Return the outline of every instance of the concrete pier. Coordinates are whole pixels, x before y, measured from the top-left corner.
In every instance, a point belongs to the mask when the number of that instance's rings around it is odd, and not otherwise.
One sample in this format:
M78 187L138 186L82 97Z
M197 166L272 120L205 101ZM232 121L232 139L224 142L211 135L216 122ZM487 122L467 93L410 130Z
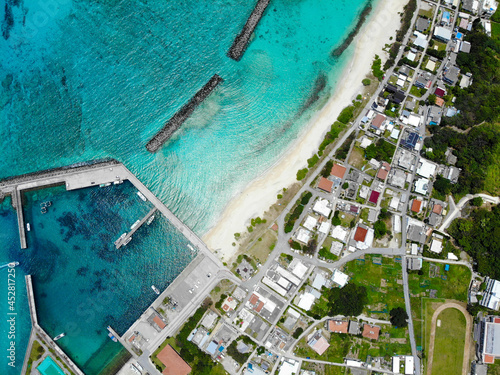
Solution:
M252 12L242 30L236 37L231 47L228 52L228 56L234 60L239 61L245 52L252 34L257 26L271 0L258 0L257 4Z
M66 354L53 340L40 326L38 322L34 297L31 275L26 275L25 277L28 299L32 328L29 342L23 365L23 372L20 374L24 374L26 370L27 362L33 344L33 340L35 340L37 335L51 348L52 348L63 363L71 369L72 372L78 375L85 375L71 359Z
M150 210L142 220L136 225L135 225L131 231L127 233L127 235L123 238L119 238L115 243L116 249L118 249L122 246L125 246L134 233L157 211L157 208L155 207Z
M157 151L192 114L198 105L202 103L218 85L219 83L224 82L222 78L216 74L190 99L190 101L182 107L146 145L147 150L153 153Z
M23 213L21 193L17 188L12 191L12 202L15 207L17 215L20 244L21 249L27 249L27 243L26 236L24 218Z

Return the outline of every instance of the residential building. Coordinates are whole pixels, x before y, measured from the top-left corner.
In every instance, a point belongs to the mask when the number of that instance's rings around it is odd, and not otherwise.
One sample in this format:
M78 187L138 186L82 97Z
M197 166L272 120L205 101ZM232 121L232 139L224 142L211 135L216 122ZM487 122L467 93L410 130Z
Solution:
M430 162L425 159L421 158L420 161L419 165L416 172L419 175L425 178L428 178L434 175L435 172L437 167L436 164L434 164Z
M416 22L416 23L415 27L417 31L422 32L424 32L428 28L430 24L430 20L426 18L420 17L419 17Z
M173 348L172 346L168 345L158 353L157 357L160 362L166 367L162 372L163 375L186 375L191 372L191 368Z
M333 185L333 181L328 180L327 178L321 177L319 182L318 184L318 188L326 192L331 193L332 191Z
M344 321L331 319L329 320L328 321L328 331L335 333L343 333L347 334L348 332L349 321Z
M327 350L330 345L326 339L322 336L322 332L319 330L312 335L313 336L309 339L308 344L309 346L320 355L321 355Z
M434 38L435 38L446 43L450 40L452 36L452 32L450 29L440 26L436 26L434 32Z
M374 325L366 324L366 323L363 325L363 329L362 336L369 339L374 340L378 340L380 332L380 327Z
M439 125L440 123L443 112L442 108L441 108L437 106L431 106L428 112L428 119L427 123L430 125Z
M331 175L341 179L343 179L347 168L339 164L334 164L331 171Z
M423 204L422 200L418 199L414 199L412 203L411 210L411 211L415 213L419 213L421 212L422 202Z
M337 269L335 269L333 273L331 278L332 282L341 288L345 286L348 282L349 276L346 274Z
M422 262L423 264L422 258L407 258L407 266L408 270L418 270L422 269Z
M384 162L383 161L382 166L379 170L376 177L382 180L383 181L385 181L391 169L390 163Z
M443 75L443 81L444 81L449 84L454 86L457 82L459 74L460 74L460 70L458 67L454 66L452 66L449 70L444 72Z
M386 121L386 117L384 115L378 114L377 114L373 120L370 126L375 130L381 130L385 121Z

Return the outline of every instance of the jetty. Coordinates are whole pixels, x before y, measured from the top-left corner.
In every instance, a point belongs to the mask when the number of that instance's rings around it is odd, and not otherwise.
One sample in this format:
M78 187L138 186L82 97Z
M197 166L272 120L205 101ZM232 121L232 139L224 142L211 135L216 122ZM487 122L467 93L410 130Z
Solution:
M31 275L26 275L25 279L27 291L29 307L32 328L29 341L22 368L21 374L25 374L27 369L29 357L32 349L34 340L38 340L43 341L46 346L54 351L54 355L56 355L58 360L66 365L74 374L81 375L85 375L80 369L42 328L38 322Z
M122 246L127 245L130 240L131 239L133 234L157 211L157 207L153 207L138 223L133 223L135 224L131 227L131 231L127 233L125 237L120 237L115 243L116 249L118 249Z
M228 52L228 56L234 60L239 61L245 52L251 37L253 33L264 13L266 9L270 2L270 0L258 0L256 5L254 9L247 20L242 30L236 37L231 47Z
M210 80L182 107L146 145L147 150L151 152L156 152L191 115L194 111L210 94L223 80L223 79L215 73Z

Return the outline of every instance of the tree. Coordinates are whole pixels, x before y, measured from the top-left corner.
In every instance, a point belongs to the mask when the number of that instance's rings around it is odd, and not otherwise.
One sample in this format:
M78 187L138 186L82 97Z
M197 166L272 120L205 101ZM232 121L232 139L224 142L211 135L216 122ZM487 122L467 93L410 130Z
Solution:
M292 335L292 336L294 339L298 339L303 332L304 331L302 327L298 327L294 332Z
M371 80L366 78L362 80L362 84L365 86L369 86L371 84Z
M339 217L335 216L332 219L332 225L336 226L341 225L341 219Z
M407 322L408 316L405 309L401 307L393 308L390 312L390 320L392 325L397 327L399 328L403 328L407 326Z
M347 316L356 316L361 314L365 305L367 302L367 292L365 287L357 285L353 283L348 283L344 288L332 288L328 293L328 297L330 310L329 315L333 316L341 314Z
M474 198L470 201L471 205L478 207L482 206L483 202L483 199L480 197L476 197Z
M436 100L436 98L437 98L435 94L430 94L428 97L428 102L431 104L435 104Z
M376 239L379 239L383 237L387 232L387 228L385 222L381 221L382 220L377 220L374 224L374 235Z
M349 183L348 182L344 182L343 186L342 184L342 189L347 189L349 187Z

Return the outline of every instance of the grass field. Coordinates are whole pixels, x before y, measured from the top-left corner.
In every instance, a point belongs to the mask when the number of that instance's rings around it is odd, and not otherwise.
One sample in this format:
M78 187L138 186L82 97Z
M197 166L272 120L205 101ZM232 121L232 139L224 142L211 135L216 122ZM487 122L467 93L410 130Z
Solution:
M344 357L348 354L354 340L353 336L345 334L332 334L329 342L330 346L321 356L315 352L312 348L308 346L306 337L300 340L296 347L294 351L297 356L305 358L321 359L322 360L339 363L343 363Z
M356 144L353 148L349 157L349 159L348 163L354 167L354 168L361 169L365 164L366 166L367 162L364 158L364 150L360 148L358 144Z
M462 312L452 307L441 312L438 317L441 322L441 326L436 328L436 332L435 341L432 370L432 375L453 375L460 374L462 369L464 352L466 320Z
M341 366L326 365L321 363L309 362L303 361L302 364L301 370L306 370L313 371L317 374L332 375L342 375L346 374L346 368Z
M500 375L500 359L497 359L494 364L488 365L488 375Z
M491 34L493 39L500 40L500 23L491 22Z
M268 229L259 239L255 241L255 242L245 254L252 256L263 264L267 259L277 241L277 236L275 231Z
M350 282L366 286L368 293L368 304L365 309L365 313L369 315L387 319L388 313L393 307L404 306L403 291L403 286L396 281L402 280L402 274L401 265L393 258L370 255L365 255L365 259L357 259L348 263L344 266L344 270L351 278ZM380 262L382 264L375 264Z
M491 165L487 168L486 175L485 183L484 187L487 193L496 196L500 194L500 144L494 152L495 159L497 162ZM500 24L494 24L496 25L500 28ZM500 35L498 37L500 40ZM492 28L493 24L492 22ZM493 32L493 27L492 31Z
M449 271L444 271L445 264L439 263L435 263L424 261L422 269L424 275L419 275L416 273L409 273L409 286L411 294L415 296L418 295L421 297L430 297L431 289L436 291L434 298L439 298L452 299L464 302L467 302L467 292L471 277L471 272L466 266L451 265ZM435 274L431 275L431 267L435 269Z

